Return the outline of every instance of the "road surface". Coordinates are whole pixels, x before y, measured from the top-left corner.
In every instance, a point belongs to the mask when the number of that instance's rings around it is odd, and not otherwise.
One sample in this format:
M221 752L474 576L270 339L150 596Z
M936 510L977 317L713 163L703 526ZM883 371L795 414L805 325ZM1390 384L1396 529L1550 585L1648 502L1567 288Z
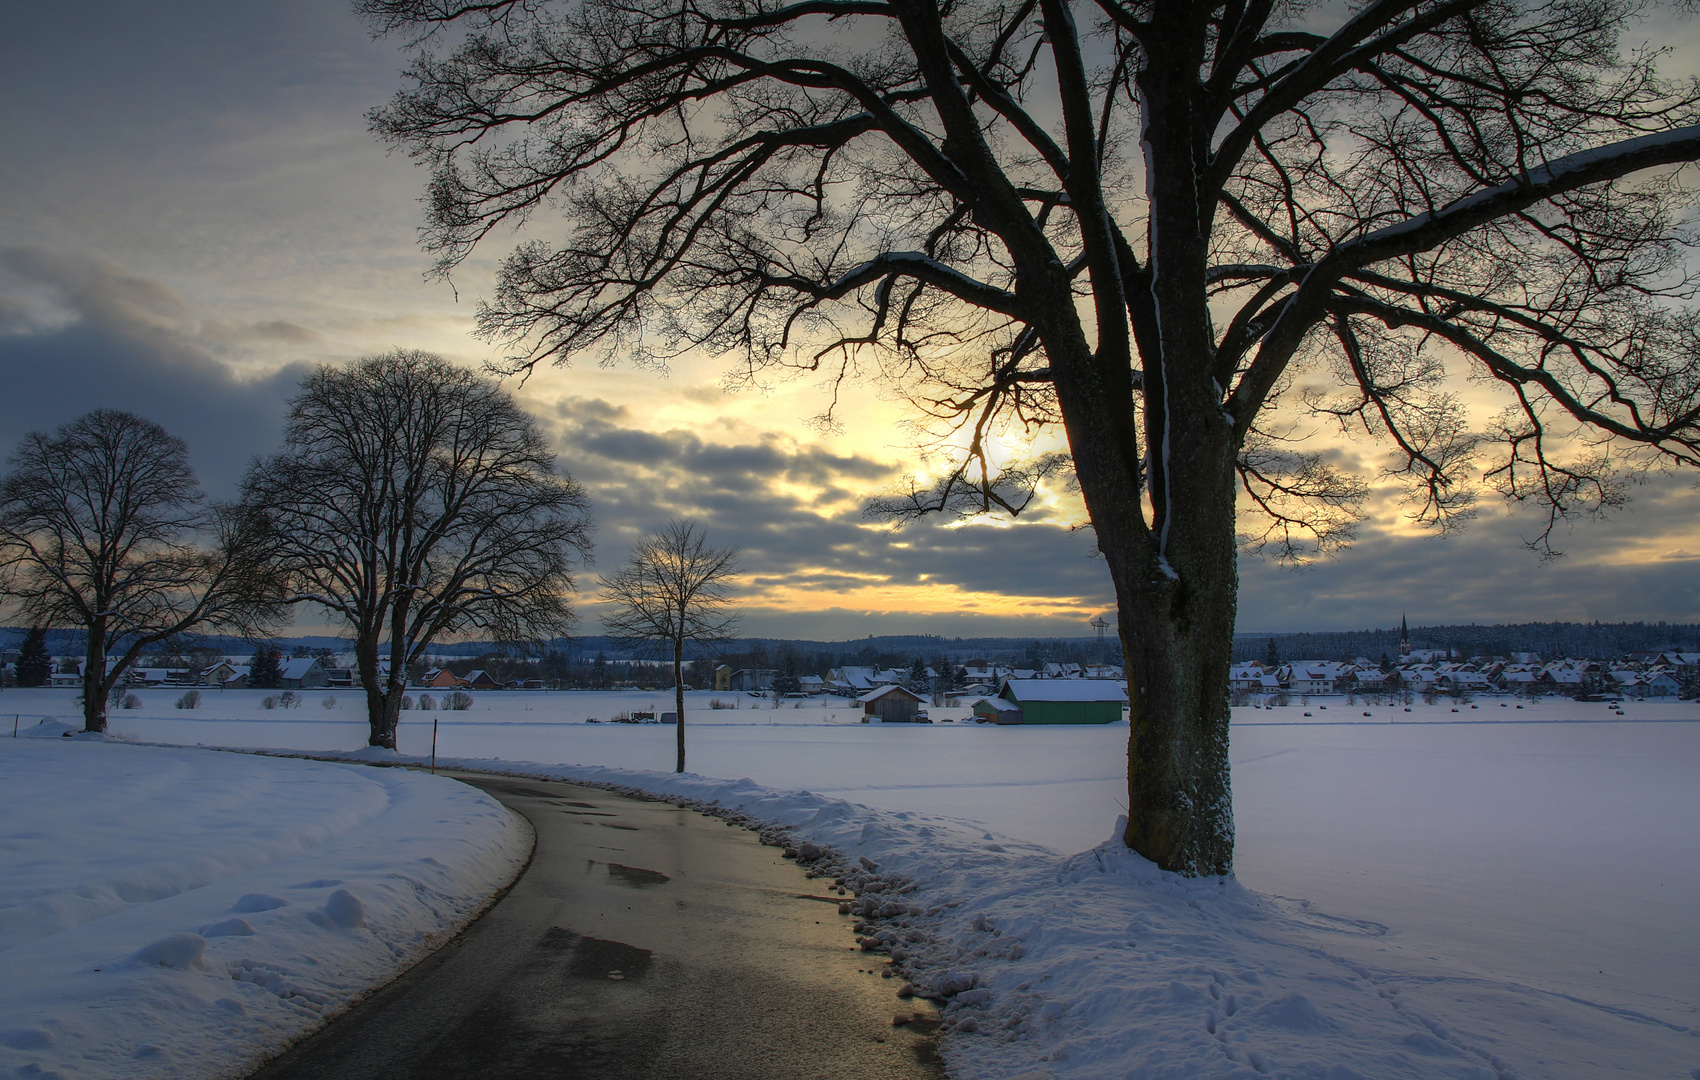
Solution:
M256 1080L545 1080L711 1080L909 1080L943 1080L936 1047L937 1017L924 1003L900 1001L880 959L860 951L835 903L804 897L831 893L746 830L682 808L565 783L472 774L453 774L491 794L532 822L538 838L532 862L505 897L461 936L252 1077ZM923 1010L922 1020L894 1027L894 1017Z

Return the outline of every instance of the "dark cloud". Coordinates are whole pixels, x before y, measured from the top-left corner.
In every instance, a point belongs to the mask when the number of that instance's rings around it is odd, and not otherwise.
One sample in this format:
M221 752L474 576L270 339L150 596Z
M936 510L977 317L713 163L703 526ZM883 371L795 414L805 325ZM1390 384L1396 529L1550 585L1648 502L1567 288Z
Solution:
M271 323L243 329L219 325L212 334L203 334L184 300L164 285L105 263L56 257L36 250L0 247L0 419L0 443L9 452L26 431L49 429L97 407L117 408L146 416L186 439L202 482L214 497L229 497L250 457L274 449L280 439L283 404L294 389L303 368L295 364L253 380L241 379L221 355L246 340L273 341L299 338Z
M1566 556L1543 563L1521 543L1540 528L1532 515L1507 514L1501 506L1485 505L1481 519L1454 536L1405 536L1380 525L1335 560L1298 574L1257 559L1242 559L1239 627L1245 632L1393 627L1405 611L1414 623L1496 623L1547 620L1641 620L1694 621L1700 618L1700 509L1691 475L1655 477L1639 491L1629 507L1605 521L1584 522L1558 536Z

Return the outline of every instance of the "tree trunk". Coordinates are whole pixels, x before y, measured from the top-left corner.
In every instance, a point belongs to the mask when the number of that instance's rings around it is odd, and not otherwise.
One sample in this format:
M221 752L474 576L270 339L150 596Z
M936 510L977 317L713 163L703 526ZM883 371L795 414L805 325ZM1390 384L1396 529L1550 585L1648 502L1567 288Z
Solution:
M104 624L89 626L82 677L83 713L86 733L104 733L108 727L108 711L109 685L106 680L106 656Z
M676 723L677 757L676 772L685 772L685 736L684 691L682 679L682 639L674 639L673 670L675 681Z
M1228 677L1237 600L1237 579L1232 519L1234 488L1231 472L1217 482L1215 492L1195 489L1190 513L1176 515L1175 528L1187 517L1205 526L1170 555L1178 577L1114 574L1130 706L1128 846L1167 869L1191 875L1228 874L1232 869L1234 834L1230 790Z
M368 746L396 749L396 731L398 726L401 694L385 693L385 684L380 681L378 671L378 644L375 640L357 640L355 652L368 713L369 733Z

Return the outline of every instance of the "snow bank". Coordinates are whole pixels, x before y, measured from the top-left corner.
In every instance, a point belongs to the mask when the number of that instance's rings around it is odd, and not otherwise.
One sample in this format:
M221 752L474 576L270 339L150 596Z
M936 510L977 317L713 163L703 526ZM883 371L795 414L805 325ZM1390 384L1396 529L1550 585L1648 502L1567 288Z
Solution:
M241 1076L416 960L474 916L521 868L529 848L529 832L496 802L473 788L417 773L192 750L127 745L110 739L0 739L0 1076L145 1079Z

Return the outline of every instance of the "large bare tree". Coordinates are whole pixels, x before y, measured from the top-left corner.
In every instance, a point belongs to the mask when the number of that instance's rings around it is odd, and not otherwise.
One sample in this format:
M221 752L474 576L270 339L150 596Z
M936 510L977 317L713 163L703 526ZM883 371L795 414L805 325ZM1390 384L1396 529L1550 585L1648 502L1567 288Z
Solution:
M733 351L751 380L789 369L900 386L955 467L875 507L893 513L1021 511L1037 483L1076 481L1115 589L1131 700L1128 843L1164 867L1195 875L1228 872L1232 857L1227 681L1241 540L1281 558L1304 558L1348 540L1368 483L1296 443L1319 419L1385 442L1390 477L1410 482L1416 519L1443 527L1460 520L1478 487L1539 507L1547 526L1619 503L1635 469L1697 463L1700 368L1680 212L1690 203L1681 164L1700 156L1696 90L1658 79L1651 54L1620 55L1619 34L1638 8L1621 0L1372 0L1326 7L1266 0L561 0L358 0L379 30L404 34L415 54L406 90L372 116L377 134L431 165L426 238L447 275L494 229L530 222L478 316L483 333L508 345L515 370L595 353L657 363L676 350ZM1013 455L1021 436L1060 427L1067 453ZM559 208L567 226L551 240L536 214ZM1504 410L1475 420L1459 388Z
M580 485L557 467L555 456L532 419L494 382L426 353L399 350L339 368L323 366L307 376L288 410L284 449L252 466L244 482L244 503L269 521L277 558L295 579L291 602L315 604L350 626L368 710L370 745L394 748L407 672L435 639L473 630L506 642L534 641L567 633L575 621L565 595L574 587L570 571L590 550L589 503Z
M81 628L85 632L82 696L85 732L106 731L108 698L143 652L191 632L224 629L250 634L265 630L283 610L263 526L238 508L208 505L188 460L187 444L155 423L126 412L100 408L58 428L53 434L29 432L8 460L10 470L0 481L0 567L4 568L3 590L27 618L46 624Z
M685 642L719 642L735 634L739 617L729 609L731 580L738 572L736 548L712 548L699 524L690 520L674 520L636 543L624 567L599 581L609 608L603 617L604 633L625 644L662 645L671 649L675 692L677 731L677 772L686 770L683 653Z

